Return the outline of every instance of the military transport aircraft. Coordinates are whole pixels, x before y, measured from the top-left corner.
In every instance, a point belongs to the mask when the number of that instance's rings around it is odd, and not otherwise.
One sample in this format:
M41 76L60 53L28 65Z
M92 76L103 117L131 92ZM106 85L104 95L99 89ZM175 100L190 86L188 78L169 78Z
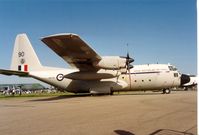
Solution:
M150 90L161 90L166 94L170 93L170 88L182 85L189 82L190 80L189 76L179 73L177 69L173 66L169 64L158 64L136 65L130 65L135 59L130 58L128 52L126 56L106 56L102 57L97 54L88 44L81 39L78 35L70 33L65 33L61 34L57 34L44 37L41 40L57 54L74 68L67 69L51 67L42 66L26 34L18 34L16 38L15 42L10 70L4 69L0 69L0 73L6 75L16 75L22 77L31 77L69 92L78 93L86 93L88 92L92 94L111 94L116 91Z

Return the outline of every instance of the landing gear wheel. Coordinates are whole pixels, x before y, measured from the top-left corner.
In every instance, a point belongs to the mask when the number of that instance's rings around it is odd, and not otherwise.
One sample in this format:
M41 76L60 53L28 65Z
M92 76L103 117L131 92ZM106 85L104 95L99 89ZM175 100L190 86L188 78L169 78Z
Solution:
M164 88L162 94L165 94L165 90Z
M163 89L163 94L170 94L171 90L169 89Z
M170 94L171 90L170 89L166 89L165 92L165 94Z

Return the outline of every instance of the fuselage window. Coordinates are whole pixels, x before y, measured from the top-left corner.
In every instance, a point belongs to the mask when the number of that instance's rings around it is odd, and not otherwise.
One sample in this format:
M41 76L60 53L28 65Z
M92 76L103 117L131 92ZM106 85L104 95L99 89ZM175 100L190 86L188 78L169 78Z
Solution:
M151 81L151 79L148 80Z
M144 82L144 80L141 81Z
M137 82L137 80L133 81L136 82Z

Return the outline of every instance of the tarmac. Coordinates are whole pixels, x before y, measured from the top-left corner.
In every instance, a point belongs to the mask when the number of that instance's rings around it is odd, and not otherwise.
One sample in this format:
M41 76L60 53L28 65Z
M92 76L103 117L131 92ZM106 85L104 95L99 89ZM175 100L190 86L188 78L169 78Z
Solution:
M197 91L176 91L169 94L165 94L149 92L139 92L109 96L69 96L30 98L18 98L0 99L0 134L3 135L197 135Z

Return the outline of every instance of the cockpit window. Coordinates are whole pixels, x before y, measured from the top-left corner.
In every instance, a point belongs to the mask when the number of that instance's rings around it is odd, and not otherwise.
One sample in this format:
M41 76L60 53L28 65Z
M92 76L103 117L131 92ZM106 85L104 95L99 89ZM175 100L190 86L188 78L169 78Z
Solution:
M173 66L168 66L169 70L172 71L177 71L177 68Z

